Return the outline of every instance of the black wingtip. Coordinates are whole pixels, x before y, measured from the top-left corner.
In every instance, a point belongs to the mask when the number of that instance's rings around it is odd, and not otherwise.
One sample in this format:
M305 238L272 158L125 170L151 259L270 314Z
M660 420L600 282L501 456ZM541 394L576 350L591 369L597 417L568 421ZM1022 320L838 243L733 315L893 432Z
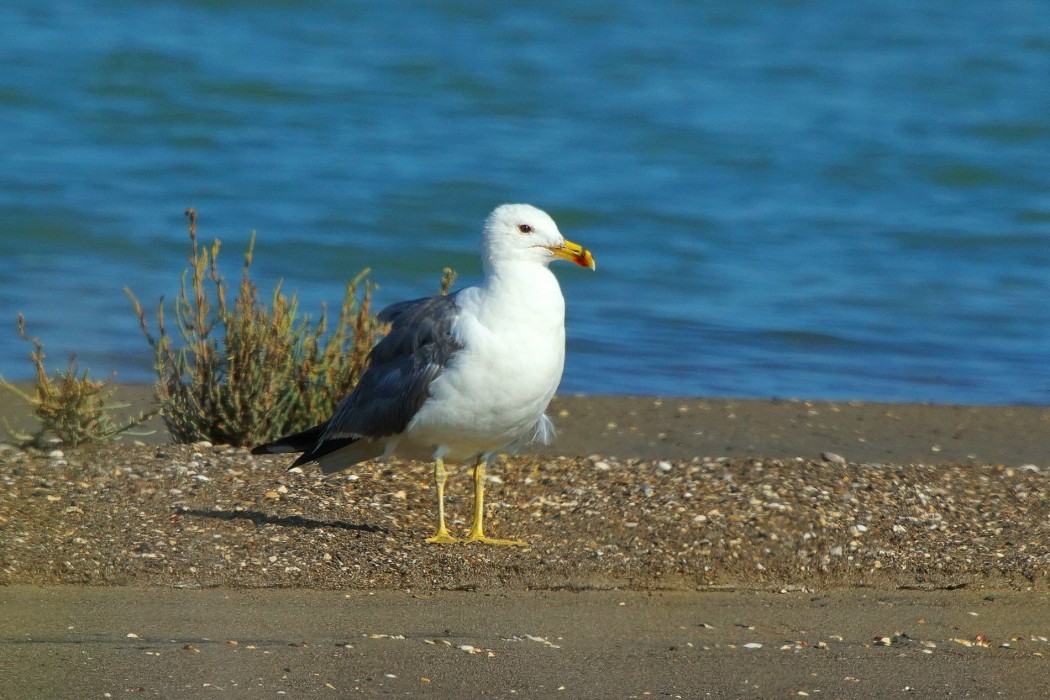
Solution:
M297 433L285 436L271 442L256 446L250 449L251 454L272 454L306 452L312 451L316 446L328 423L322 423Z
M349 446L359 441L361 439L356 437L327 440L317 445L312 449L301 454L293 463L290 468L298 467L318 460L326 455Z
M311 452L307 452L300 455L292 464L288 469L289 471L296 468L308 463L314 460Z

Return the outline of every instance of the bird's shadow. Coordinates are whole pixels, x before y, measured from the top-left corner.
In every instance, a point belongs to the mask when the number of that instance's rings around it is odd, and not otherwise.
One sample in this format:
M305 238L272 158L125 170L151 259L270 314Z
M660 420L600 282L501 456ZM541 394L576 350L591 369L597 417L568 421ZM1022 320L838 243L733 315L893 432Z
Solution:
M180 513L184 515L228 521L242 519L249 520L257 526L268 524L284 527L296 527L310 529L340 529L361 532L368 532L373 533L384 532L384 528L366 523L349 523L341 521L322 521L298 515L284 516L277 516L264 512L253 510L230 511L226 510L187 510Z

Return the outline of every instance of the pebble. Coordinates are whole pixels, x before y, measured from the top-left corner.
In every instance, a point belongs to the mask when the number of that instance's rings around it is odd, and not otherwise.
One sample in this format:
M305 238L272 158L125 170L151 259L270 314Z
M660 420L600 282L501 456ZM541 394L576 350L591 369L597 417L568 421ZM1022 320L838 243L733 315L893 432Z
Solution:
M560 649L560 645L554 644L545 638L526 634L525 638L531 641L544 644L546 646L551 648Z

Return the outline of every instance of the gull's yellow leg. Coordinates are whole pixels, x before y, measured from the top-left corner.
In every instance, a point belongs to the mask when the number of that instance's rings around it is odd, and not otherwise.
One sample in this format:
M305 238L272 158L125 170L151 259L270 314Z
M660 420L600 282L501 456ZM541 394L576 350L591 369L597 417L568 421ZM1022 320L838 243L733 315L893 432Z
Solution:
M437 490L438 508L438 527L434 536L427 538L426 542L433 543L453 543L461 541L450 535L445 525L444 502L444 488L447 477L447 473L445 469L441 458L435 459L434 478Z
M473 521L469 532L466 541L471 542L481 542L487 544L525 546L525 542L517 540L505 540L486 537L483 532L484 500L485 458L483 456L478 458L474 468L473 476L474 488L474 500Z

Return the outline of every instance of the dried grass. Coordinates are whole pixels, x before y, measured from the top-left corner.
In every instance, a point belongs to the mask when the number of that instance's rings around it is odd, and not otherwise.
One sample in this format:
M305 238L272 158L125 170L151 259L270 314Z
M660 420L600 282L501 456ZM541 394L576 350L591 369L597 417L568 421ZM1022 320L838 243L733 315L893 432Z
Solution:
M259 444L323 421L357 382L366 367L368 353L382 331L370 309L373 289L366 269L348 283L339 313L331 329L325 307L314 324L309 316L299 314L297 296L285 296L278 283L267 304L260 300L259 290L249 275L254 246L254 233L245 256L236 300L230 305L227 286L216 264L221 244L215 239L210 249L199 244L195 210L188 209L190 250L189 268L182 275L180 292L173 305L175 333L168 333L163 297L157 308L157 335L150 332L144 311L130 290L125 290L134 305L143 333L155 352L156 394L166 426L177 442L207 441L236 445ZM182 342L177 348L173 334Z
M127 406L109 402L114 392L110 387L112 377L103 381L91 379L87 370L81 373L75 356L71 356L64 372L56 371L53 377L46 371L44 348L39 340L28 335L25 330L25 318L18 313L17 328L20 337L34 347L29 356L35 367L36 381L34 395L28 394L0 377L0 386L18 396L31 406L39 425L38 431L31 434L16 431L5 425L9 437L21 445L42 445L47 437L56 437L64 444L74 447L78 444L111 440L148 420L157 412L145 412L121 422L115 420L109 411Z
M196 211L188 209L190 247L189 266L181 275L180 290L173 304L174 330L169 333L163 297L158 304L155 336L150 330L146 314L130 289L124 288L137 314L142 332L154 352L158 409L118 423L109 412L122 406L110 404L112 379L94 381L71 357L66 370L49 377L44 364L43 344L26 334L22 314L18 315L18 333L35 348L30 352L37 378L34 397L0 378L0 385L31 404L41 430L30 435L7 429L11 437L23 444L41 443L52 434L70 445L111 439L143 423L159 411L172 437L178 442L210 441L219 444L246 445L263 443L321 422L333 412L340 400L354 388L367 366L369 352L384 330L371 312L371 297L375 287L366 268L347 284L339 313L331 327L325 306L315 324L308 315L299 315L296 295L286 296L278 283L266 304L249 274L254 250L254 233L245 254L236 299L230 304L227 285L218 268L219 240L206 247L198 240ZM446 295L457 275L445 267L439 293Z

